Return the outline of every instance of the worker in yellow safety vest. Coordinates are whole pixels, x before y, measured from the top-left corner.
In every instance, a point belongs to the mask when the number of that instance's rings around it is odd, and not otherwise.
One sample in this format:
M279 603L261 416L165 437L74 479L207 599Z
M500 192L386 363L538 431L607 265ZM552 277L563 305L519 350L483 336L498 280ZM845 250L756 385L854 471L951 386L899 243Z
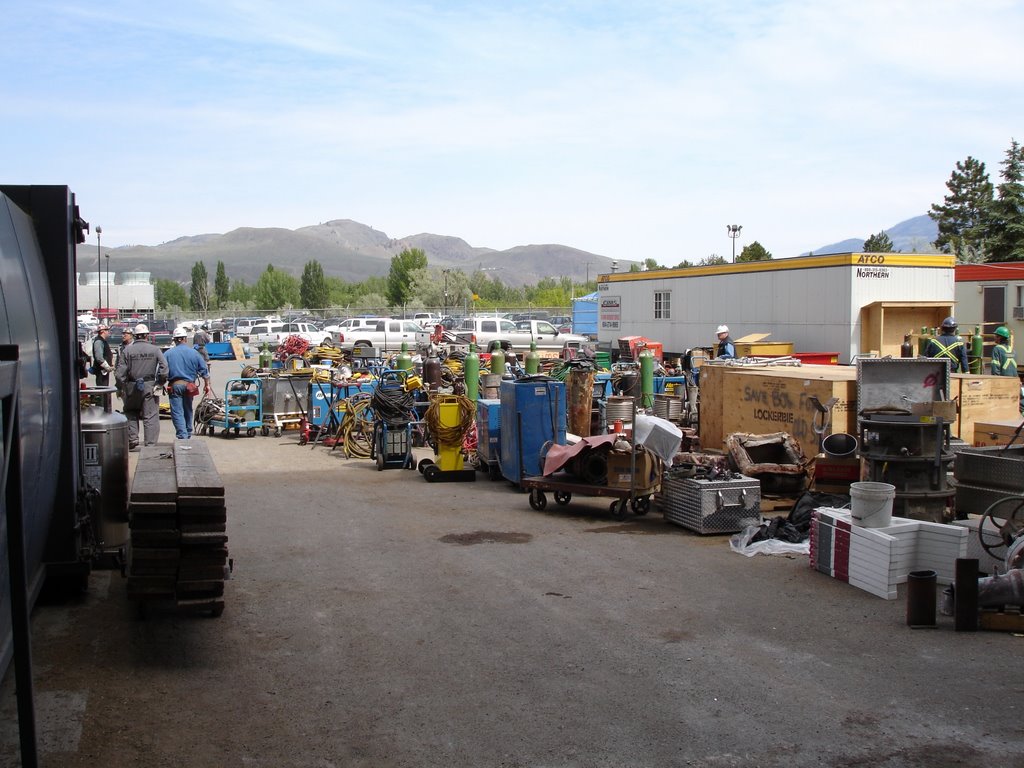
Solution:
M966 348L962 339L957 333L957 323L954 317L947 317L942 323L939 335L930 339L925 350L925 355L930 358L946 358L950 360L950 372L955 373L968 373L969 369Z
M1010 345L1010 334L1006 326L1000 326L995 330L996 344L993 348L991 359L991 375L1017 377L1018 373L1015 354Z

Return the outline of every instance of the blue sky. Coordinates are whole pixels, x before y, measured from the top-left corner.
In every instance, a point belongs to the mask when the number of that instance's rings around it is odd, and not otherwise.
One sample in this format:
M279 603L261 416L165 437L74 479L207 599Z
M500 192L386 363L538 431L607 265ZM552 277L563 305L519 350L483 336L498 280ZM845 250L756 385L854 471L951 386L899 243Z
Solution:
M68 184L76 194L85 218L104 227L104 245L148 244L244 226L296 228L338 218L354 219L397 238L423 232L462 237L473 245L502 249L530 243L559 243L620 259L652 258L667 264L731 253L726 224L743 225L737 248L755 240L781 258L849 237L866 237L940 203L953 165L970 154L985 162L994 180L1011 137L1024 142L1024 73L1017 54L1024 35L1024 4L1010 0L698 2L591 1L545 2L380 2L227 0L166 2L7 0L0 25L2 183Z

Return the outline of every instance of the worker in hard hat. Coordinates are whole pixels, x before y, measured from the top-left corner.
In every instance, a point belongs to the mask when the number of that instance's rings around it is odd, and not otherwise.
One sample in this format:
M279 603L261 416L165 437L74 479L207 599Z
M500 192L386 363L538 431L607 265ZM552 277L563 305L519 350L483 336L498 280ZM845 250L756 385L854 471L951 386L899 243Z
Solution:
M1018 376L1015 354L1011 347L1009 330L1004 326L999 326L995 331L996 343L992 350L991 361L991 374L999 376Z
M168 366L168 393L172 421L177 439L190 439L193 433L193 400L195 387L190 394L190 385L200 378L204 380L205 394L210 393L210 377L209 370L204 359L193 347L187 344L189 332L183 327L179 326L172 333L174 345L165 355Z
M124 396L123 412L127 419L129 450L139 451L139 421L143 423L145 445L155 445L159 439L159 402L153 388L165 385L168 368L162 350L149 341L149 328L145 323L138 323L134 329L135 341L124 349L118 360L115 372L115 379Z
M736 355L735 345L730 336L728 325L719 325L716 331L718 342L715 359L734 359Z
M939 335L930 339L925 349L925 356L931 358L950 360L950 371L954 373L968 373L969 369L966 348L962 338L957 334L957 322L953 316L945 318L942 322Z

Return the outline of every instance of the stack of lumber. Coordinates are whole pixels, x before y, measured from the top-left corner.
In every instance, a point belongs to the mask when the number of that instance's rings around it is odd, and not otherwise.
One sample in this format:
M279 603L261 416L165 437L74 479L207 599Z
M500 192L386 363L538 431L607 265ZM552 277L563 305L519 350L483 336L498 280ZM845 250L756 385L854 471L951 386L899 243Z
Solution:
M127 549L128 597L141 600L172 600L180 608L221 614L224 607L223 594L228 561L224 488L204 442L196 441L176 441L173 446L148 446L141 451L134 476L129 503L130 540Z

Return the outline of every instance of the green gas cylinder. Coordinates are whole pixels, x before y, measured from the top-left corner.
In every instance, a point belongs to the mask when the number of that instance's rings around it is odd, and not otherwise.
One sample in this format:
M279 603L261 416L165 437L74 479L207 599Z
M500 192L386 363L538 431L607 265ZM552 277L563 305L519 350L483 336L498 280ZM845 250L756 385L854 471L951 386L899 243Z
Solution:
M491 352L490 365L490 372L493 374L504 375L505 371L505 355L500 346Z
M537 350L535 341L531 341L529 351L525 356L525 369L527 375L536 375L539 371L540 356Z
M270 369L272 365L273 356L266 342L264 342L261 348L259 356L259 367L262 369Z
M478 398L480 375L479 377L480 364L479 357L476 352L476 346L472 342L469 346L469 352L466 357L464 363L464 374L466 394L467 398L475 402Z
M413 366L412 358L408 351L408 343L403 341L401 344L401 349L397 359L396 365L398 370L411 370Z
M971 341L971 347L969 364L971 373L980 375L983 371L984 341L980 326L975 326L973 335Z
M641 403L643 408L653 408L653 387L654 355L649 351L645 350L639 354L641 386Z

